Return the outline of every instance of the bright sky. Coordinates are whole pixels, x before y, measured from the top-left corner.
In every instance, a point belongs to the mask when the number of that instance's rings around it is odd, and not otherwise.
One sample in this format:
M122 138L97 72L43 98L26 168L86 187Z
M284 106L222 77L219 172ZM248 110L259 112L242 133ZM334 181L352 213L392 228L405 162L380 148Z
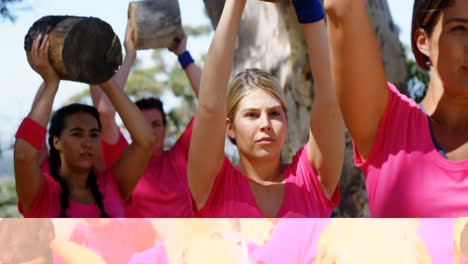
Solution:
M0 82L2 86L0 94L0 146L5 147L6 141L10 143L20 121L28 112L36 91L42 80L28 65L23 47L24 37L31 25L42 16L51 15L61 15L92 16L97 17L109 23L123 42L126 24L128 0L23 0L25 4L31 3L32 10L15 12L18 16L15 25L6 20L0 22L0 31L2 35L0 54ZM388 0L394 20L401 30L400 38L403 42L408 43L410 33L411 13L413 0L408 1L400 0ZM179 0L183 24L195 26L210 23L204 14L204 5L202 0ZM71 96L78 93L87 87L85 84L66 82L62 82L54 105L54 109L60 106ZM208 49L210 37L188 39L188 47L195 59ZM139 58L148 57L152 51L138 51ZM169 96L164 103L170 106L172 101Z

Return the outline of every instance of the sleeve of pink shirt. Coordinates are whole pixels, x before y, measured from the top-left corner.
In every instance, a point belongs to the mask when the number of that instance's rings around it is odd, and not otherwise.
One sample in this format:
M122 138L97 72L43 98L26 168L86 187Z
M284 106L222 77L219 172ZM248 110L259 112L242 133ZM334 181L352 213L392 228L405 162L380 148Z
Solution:
M235 169L228 158L224 157L223 164L220 171L216 177L210 192L207 200L202 208L197 208L193 200L193 198L191 195L192 208L197 217L202 217L206 214L207 215L215 215L214 211L219 213L220 207L224 207L226 197L230 197L235 196L237 197L246 195L240 187L240 183L238 177L235 177Z
M171 151L180 153L184 156L185 160L188 160L188 156L192 131L194 121L193 117L182 134L178 139L177 141L171 149Z
M18 199L18 209L21 214L25 217L29 218L60 217L54 215L53 212L59 211L59 202L57 199L61 193L61 189L59 184L53 178L47 174L43 174L44 180L42 188L39 194L36 198L31 208L25 213L22 209L21 203Z
M417 107L416 103L410 99L402 95L393 84L387 83L389 91L387 105L379 125L375 140L370 152L366 160L362 160L356 147L353 140L354 159L356 166L362 169L366 169L371 164L378 167L385 161L385 157L389 155L393 147L398 144L398 139L402 139L405 138L403 125L406 120L405 119L408 115L411 107Z
M321 184L317 174L313 168L308 158L307 149L307 144L298 151L292 160L291 168L297 177L301 179L305 182L310 180L313 190L316 194L321 206L325 210L332 209L338 205L341 201L339 189L339 183L334 192L329 199L326 195Z
M105 166L108 167L112 166L120 157L127 147L128 143L123 134L119 131L119 138L116 144L109 144L107 143L103 140L101 140L101 146L102 158Z

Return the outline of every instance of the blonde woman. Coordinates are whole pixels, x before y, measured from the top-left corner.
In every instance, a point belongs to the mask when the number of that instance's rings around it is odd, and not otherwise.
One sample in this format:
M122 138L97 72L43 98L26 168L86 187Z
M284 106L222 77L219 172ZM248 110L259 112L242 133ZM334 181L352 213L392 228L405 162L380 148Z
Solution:
M188 179L196 214L201 217L329 217L333 207L339 203L339 194L337 186L341 172L344 153L344 128L332 87L326 30L323 19L324 15L320 0L297 0L293 2L306 39L312 70L315 80L315 101L309 122L310 128L309 139L306 145L297 152L290 165L281 164L280 156L288 126L287 115L287 107L281 87L271 75L260 70L252 69L243 71L235 77L228 90L229 78L232 70L235 41L246 0L227 0L203 69L199 97L199 106L196 114L189 154ZM225 132L237 147L240 159L235 167L224 155Z

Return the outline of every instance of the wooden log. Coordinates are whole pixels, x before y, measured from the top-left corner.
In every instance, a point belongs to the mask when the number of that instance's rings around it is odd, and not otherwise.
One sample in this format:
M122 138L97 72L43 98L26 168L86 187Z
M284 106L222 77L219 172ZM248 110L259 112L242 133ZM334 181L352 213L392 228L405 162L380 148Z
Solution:
M110 25L100 19L91 17L57 16L46 16L35 22L29 30L25 38L25 49L29 56L33 41L38 34L49 34L49 57L51 64L63 80L69 80L92 84L98 84L107 81L114 75L122 61L122 53L120 41Z
M146 0L144 1L135 1L129 3L128 12L129 21L133 25L135 45L137 50L149 49L168 48L178 43L184 38L185 34L182 26L179 5L177 0Z

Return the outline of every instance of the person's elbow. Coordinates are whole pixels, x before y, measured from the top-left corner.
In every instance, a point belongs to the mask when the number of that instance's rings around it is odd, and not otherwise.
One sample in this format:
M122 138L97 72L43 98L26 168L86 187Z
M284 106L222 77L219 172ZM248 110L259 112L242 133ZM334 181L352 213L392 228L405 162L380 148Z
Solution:
M27 146L30 144L25 141L20 139L17 139L14 146L14 161L17 162L29 162L33 161L36 157L37 153L37 151L31 151L31 147Z
M97 107L98 113L99 113L99 117L101 121L102 122L106 120L114 121L115 122L116 111L115 110L112 106L111 108L105 107Z
M352 13L350 10L357 7L358 6L364 6L364 8L366 4L366 0L338 0L340 1L334 0L324 0L323 5L325 12L329 18L333 20L340 19L341 19Z

